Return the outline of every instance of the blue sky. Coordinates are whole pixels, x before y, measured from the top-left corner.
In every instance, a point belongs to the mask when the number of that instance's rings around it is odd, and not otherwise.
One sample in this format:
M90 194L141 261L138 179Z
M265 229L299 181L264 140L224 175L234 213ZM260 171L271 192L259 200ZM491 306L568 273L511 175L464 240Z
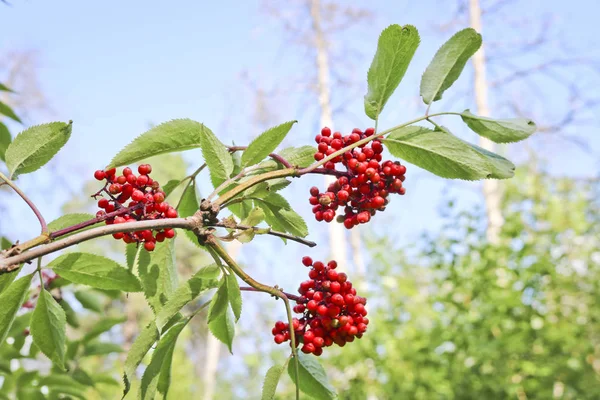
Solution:
M262 11L260 1L180 2L149 1L105 2L11 0L12 6L0 6L0 50L31 48L39 50L42 61L40 80L55 112L52 120L74 120L72 139L53 162L56 173L41 172L22 177L20 183L42 207L49 220L58 217L60 204L123 146L154 123L158 123L174 118L187 117L201 121L214 130L224 142L244 143L260 131L250 123L252 100L239 77L243 70L270 90L285 90L271 106L281 121L300 119L286 143L296 145L311 143L318 126L317 109L301 83L313 79L311 54L287 41L279 22ZM351 48L353 69L347 76L365 86L364 79L380 31L391 23L415 24L421 32L422 44L406 77L389 103L379 126L385 128L422 114L424 108L417 98L419 77L439 45L455 31L465 27L464 21L441 33L435 28L451 16L454 2L430 0L418 3L380 1L352 1L355 6L369 8L375 16L364 26L335 35L336 45ZM480 201L477 183L448 183L412 166L409 171L407 196L394 202L389 213L401 228L389 232L403 240L424 229L432 231L439 227L436 208L442 200L441 193L448 189L466 204ZM596 39L587 35L596 22L598 3L591 1L579 1L579 7L560 1L513 1L502 18L532 20L551 14L556 36L578 50L598 48ZM542 145L551 167L578 176L593 173L598 167L597 159L551 138L539 138L535 143ZM335 104L348 103L347 112L336 117L336 128L348 131L356 125L365 127L371 124L362 113L362 91L353 99L339 98L349 91L333 90ZM20 237L36 234L35 219L11 196L10 215L0 215L0 233L15 228ZM468 68L465 74L436 109L458 111L474 105L471 99L460 94L469 89ZM518 31L507 30L503 19L487 26L483 39L492 43L516 41L531 34L527 24ZM532 112L564 108L566 92L548 82L541 84L550 94L544 101L530 105ZM596 115L588 115L587 131L574 133L587 138L593 151L599 150ZM467 139L475 139L456 121L442 120ZM57 182L65 189L43 193L35 189ZM509 154L523 160L524 148L517 144L510 147ZM514 62L534 63L540 58L526 53ZM313 237L319 238L324 226L312 224ZM50 118L34 116L27 124L47 122ZM302 215L310 217L309 207L300 201ZM498 106L500 117L512 116L506 109ZM303 194L306 186L300 184L293 189ZM596 56L598 50L588 50L586 54ZM515 90L513 96L527 96ZM20 128L12 124L14 133ZM198 154L190 153L189 160Z

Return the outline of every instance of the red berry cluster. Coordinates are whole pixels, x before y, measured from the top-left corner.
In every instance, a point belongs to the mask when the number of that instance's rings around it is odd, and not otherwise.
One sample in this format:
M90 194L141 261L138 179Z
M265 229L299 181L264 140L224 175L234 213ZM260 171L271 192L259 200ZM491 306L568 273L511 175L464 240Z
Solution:
M303 314L302 318L293 318L293 328L297 339L303 343L301 351L305 353L311 353L317 356L322 355L323 349L335 343L341 347L357 338L361 338L369 323L365 307L366 299L356 295L356 291L352 286L345 273L339 273L335 270L338 264L334 261L330 261L327 265L319 261L314 262L310 257L303 257L302 261L305 266L312 267L309 272L310 279L301 283L299 289L301 295L293 309L295 313ZM290 324L278 321L272 331L275 343L280 344L290 339Z
M345 168L345 173L329 186L325 193L321 193L317 187L311 187L309 203L313 206L313 212L317 221L331 222L334 218L339 207L344 207L344 215L338 216L338 222L342 222L346 228L350 229L359 224L368 222L377 211L383 211L389 201L388 197L389 193L405 194L406 190L402 185L405 179L406 167L397 162L388 161L382 162L383 144L378 140L372 140L340 155L324 164L325 169L336 170L336 165L340 164ZM339 150L360 140L374 135L374 128L368 128L363 132L356 127L351 134L344 136L339 132L332 133L329 127L325 127L315 139L318 144L318 151L314 156L315 160L319 161Z
M130 168L124 168L121 176L116 176L116 168L95 171L94 176L99 181L106 180L105 187L93 196L101 196L103 192L108 198L102 197L98 202L98 206L104 211L100 211L95 215L100 218L116 211L123 210L121 214L105 219L106 224L119 224L134 221L149 220L167 218L177 218L178 212L165 201L165 193L161 191L159 183L150 178L152 167L148 164L143 164L138 167L139 176L136 176ZM175 231L171 229L158 230L160 231L144 230L129 233L125 232L120 232L113 234L114 239L122 240L126 243L144 243L144 248L148 251L153 251L157 242L162 242L175 236Z

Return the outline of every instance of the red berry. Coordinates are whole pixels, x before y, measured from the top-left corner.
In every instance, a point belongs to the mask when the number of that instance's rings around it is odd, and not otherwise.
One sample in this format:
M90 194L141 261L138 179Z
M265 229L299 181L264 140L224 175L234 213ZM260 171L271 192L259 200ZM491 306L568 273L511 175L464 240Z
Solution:
M142 175L148 175L152 170L151 166L148 164L143 164L139 166L138 167L138 172Z
M98 207L102 208L106 208L109 204L109 201L107 199L103 198L101 198L98 202Z
M173 238L175 235L175 230L170 228L169 229L165 229L164 232L165 237L169 239Z
M100 180L98 181L104 180L106 176L105 172L101 170L96 170L94 174L95 179Z
M303 265L308 267L312 265L313 263L312 258L306 256L302 258L302 261Z
M275 343L280 344L284 342L285 340L284 335L280 334L276 334L274 337L274 339Z
M154 250L155 248L155 243L153 242L145 242L144 244L144 248L148 251L150 252Z
M142 186L144 186L148 184L148 181L149 179L147 175L141 175L137 177L137 185Z
M162 203L165 199L165 197L163 193L161 192L158 192L153 195L154 202L158 203Z
M132 200L136 201L137 202L142 201L145 197L143 192L139 190L135 189L137 190L134 190L131 196Z
M169 208L165 214L167 218L176 218L178 215L177 211L173 208Z
M328 127L324 127L323 129L322 127L321 134L322 136L329 137L331 134L331 129Z

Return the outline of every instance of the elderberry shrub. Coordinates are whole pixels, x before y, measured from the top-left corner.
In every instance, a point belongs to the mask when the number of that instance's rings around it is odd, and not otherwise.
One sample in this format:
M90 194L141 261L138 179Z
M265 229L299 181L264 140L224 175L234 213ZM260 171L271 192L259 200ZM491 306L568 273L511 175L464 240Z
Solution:
M177 218L178 212L165 201L165 193L161 190L158 182L153 180L149 175L153 168L148 164L143 164L138 167L138 175L137 177L129 167L124 168L121 176L116 176L116 168L95 171L94 176L99 181L106 181L104 188L91 197L106 196L98 200L98 205L102 210L96 213L96 218L104 218L109 215L105 220L105 224L119 224L131 221L153 220L167 218ZM144 230L132 232L118 232L112 235L116 240L122 240L126 243L142 243L147 251L153 251L157 242L162 242L175 236L175 229L165 229L163 230ZM118 215L111 215L116 211L123 211Z
M406 191L402 183L405 179L406 167L398 162L386 161L382 162L383 144L376 139L359 146L325 163L324 168L336 171L336 166L341 164L343 174L322 193L316 186L311 188L309 201L316 220L330 222L334 220L338 208L343 207L343 215L338 216L337 221L342 222L347 229L351 229L359 224L369 222L372 216L378 211L383 211L389 202L388 196L392 193L404 195ZM344 136L339 132L332 133L330 128L324 127L314 140L318 143L318 150L314 156L315 160L319 161L339 150L362 139L373 136L375 132L374 128L368 128L363 132L356 127L351 134Z
M331 261L327 264L313 260L308 256L302 258L302 263L307 267L311 267L309 274L310 279L301 283L298 291L301 295L293 309L295 313L302 314L302 318L293 318L292 323L297 340L303 343L301 351L305 353L311 353L317 356L321 355L324 348L336 344L343 347L347 342L353 342L355 338L361 338L367 327L369 321L367 317L366 302L365 298L357 295L345 273L336 271L337 261ZM289 323L277 321L272 331L275 343L280 344L291 339Z

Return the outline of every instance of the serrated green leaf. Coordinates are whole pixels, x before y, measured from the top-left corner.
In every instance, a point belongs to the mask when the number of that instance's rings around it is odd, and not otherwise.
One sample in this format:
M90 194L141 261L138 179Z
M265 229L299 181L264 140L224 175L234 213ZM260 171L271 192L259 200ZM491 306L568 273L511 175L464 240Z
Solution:
M301 167L301 168L306 167L310 165L315 162L314 155L317 151L315 147L307 145L306 146L296 147L289 147L284 149L278 153L281 157L288 161L292 166ZM268 160L260 163L261 168L270 169L274 169L281 165L273 160Z
M72 213L70 214L66 214L54 220L48 224L48 229L50 232L54 232L92 219L96 217L91 214L85 213ZM92 228L94 226L90 226L79 230L77 231L79 232L83 230Z
M286 369L289 359L288 359L283 366L272 366L267 372L263 384L262 391L261 400L273 400L275 396L277 387L280 379L283 373Z
M160 337L160 334L154 321L146 326L140 333L132 345L126 357L123 379L125 385L124 389L123 398L128 393L131 387L131 379L135 377L135 371L145 356L154 344Z
M246 218L241 221L241 225L252 226L258 225L258 224L264 220L265 216L264 212L261 208L255 207L256 208L252 209Z
M161 187L161 188L165 194L165 197L168 197L173 191L180 183L182 181L178 180L169 180L166 184Z
M0 159L1 161L5 161L5 153L12 140L12 137L6 125L1 122L0 123Z
M267 181L268 185L269 183L268 189L269 191L274 192L281 190L285 188L291 184L291 181L287 179L283 178L277 178L279 179L275 179Z
M215 188L230 177L234 167L232 157L228 150L210 130L208 130L205 135L202 136L201 141L202 154L209 170L212 183Z
M163 370L163 365L171 365L173 353L179 335L183 329L187 324L188 320L184 320L174 325L161 337L155 350L152 355L151 361L144 373L142 378L140 390L140 399L154 399L160 380L161 386L161 393L167 393L170 382L170 368ZM167 376L162 378L163 373Z
M130 164L139 161L161 154L173 152L179 152L200 147L202 139L210 130L201 123L188 119L176 119L161 124L140 135L118 153L110 162L109 167L115 167Z
M104 355L115 353L120 353L124 352L123 348L119 345L114 343L98 342L93 341L84 345L83 356L87 356Z
M337 398L335 390L328 381L327 376L324 369L314 356L298 353L299 375L300 383L296 382L295 367L296 364L293 358L288 365L288 373L291 378L299 387L302 392L318 400L328 400Z
M67 324L77 329L80 325L79 320L77 314L72 308L68 302L64 299L62 299L58 302L60 306L61 306L65 313L66 319Z
M44 354L63 370L65 369L64 363L66 346L66 317L64 311L49 292L44 289L42 289L35 308L31 318L31 334L33 341Z
M74 294L75 298L79 301L82 306L87 309L99 313L103 312L103 306L101 298L97 295L90 291L75 291Z
M478 134L491 140L497 143L504 143L517 142L527 138L536 131L536 124L531 120L523 118L501 119L493 119L474 115L467 108L461 115L462 120L469 126L469 128Z
M208 324L209 329L214 336L220 341L225 344L226 344L231 354L233 354L232 349L232 344L235 333L234 317L229 307L226 307L226 311L210 322Z
M443 178L473 180L485 179L492 176L492 168L484 157L465 142L446 131L429 129L417 126L408 126L392 132L384 141L391 154L429 171Z
M408 67L420 42L418 31L414 26L408 25L402 26L395 24L383 30L379 38L378 43L377 50L369 69L367 78L368 86L368 91L364 98L365 114L372 119L376 120L383 109L386 103L399 84L405 74Z
M284 197L277 193L271 193L267 196L260 200L273 206L284 209L288 210L292 209L290 204L289 203Z
M30 283L32 278L32 273L19 279L10 285L0 296L0 323L0 344L4 343L8 333L15 319L17 313L29 292Z
M93 386L96 384L95 383L91 376L81 368L75 368L73 371L72 375L73 379L74 379L79 383L86 386Z
M152 252L149 265L144 265L140 264L138 268L138 274L141 280L144 293L148 302L156 315L159 312L163 305L174 291L177 286L177 275L175 259L175 241L171 240L167 240L161 243L157 243L155 250Z
M88 253L68 253L57 258L47 265L48 268L52 268L55 272L71 282L87 285L96 288L110 290L119 290L129 292L138 292L142 290L141 284L135 275L130 271L109 258L104 257Z
M481 45L482 41L481 35L471 28L466 28L457 33L441 46L426 69L421 79L420 92L425 104L429 104L442 98L443 92L449 88L458 78L462 72L469 58L474 55Z
M224 313L225 313L227 309L229 304L228 293L228 286L225 277L221 282L217 291L213 297L209 308L208 315L208 323L214 320Z
M265 203L272 215L265 213L266 222L273 227L274 230L282 230L295 236L304 237L308 236L308 228L305 222L301 216L293 210L289 209L281 209L267 203ZM274 220L278 221L275 224Z
M179 215L181 217L188 217L194 215L199 209L199 203L196 190L196 186L193 181L191 184L183 194L180 201L178 209ZM185 235L194 245L199 246L198 240L195 234L190 230L184 230Z
M103 333L110 330L115 326L120 324L126 321L128 319L125 317L118 317L116 318L105 318L96 323L92 328L88 330L84 337L80 340L84 343L88 342L94 339Z
M252 202L250 201L243 201L239 203L234 203L227 206L227 207L232 213L234 215L241 219L243 219L247 217L252 209Z
M274 127L264 132L252 141L242 155L241 159L242 167L245 167L256 164L265 158L276 149L297 121L289 121Z
M184 284L175 290L164 305L156 317L156 322L158 329L162 330L165 326L185 305L194 300L203 292L209 289L217 287L219 283L218 278L221 269L215 264L211 265L204 267L197 272Z
M225 276L227 287L227 293L229 300L230 305L237 322L241 316L242 306L242 298L240 288L237 280L237 276L231 272L230 274Z
M72 123L55 122L44 124L31 127L23 131L17 135L7 149L5 155L7 167L11 172L11 176L32 172L40 168L53 158L69 139L72 131Z
M93 376L93 380L95 384L102 384L107 385L118 386L120 385L119 381L118 381L111 376L107 374L96 374L96 372Z
M491 168L491 174L486 178L497 179L506 179L514 177L514 172L516 168L512 162L505 158L495 153L489 151L471 143L467 143L468 145L483 156L487 161Z
M0 101L0 115L3 115L8 117L12 119L17 122L22 123L22 122L11 107L4 103Z

